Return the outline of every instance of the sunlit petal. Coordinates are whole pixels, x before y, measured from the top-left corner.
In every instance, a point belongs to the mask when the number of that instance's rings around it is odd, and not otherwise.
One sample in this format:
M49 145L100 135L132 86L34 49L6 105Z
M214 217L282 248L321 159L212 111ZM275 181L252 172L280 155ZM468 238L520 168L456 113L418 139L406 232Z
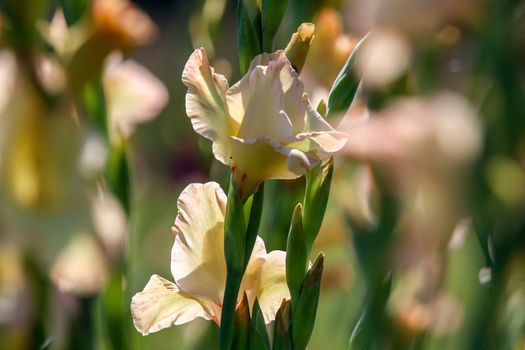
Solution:
M224 254L224 214L226 206L226 196L218 184L213 182L203 184L189 184L181 194L177 202L178 212L173 229L176 236L171 256L171 270L177 285L185 292L197 298L205 298L218 304L222 303L224 285L226 280L226 266Z
M155 332L174 325L183 324L193 320L198 317L211 320L210 316L198 301L183 293L181 293L175 284L157 275L153 275L142 292L137 293L132 299L131 306L131 311L135 328L144 335Z
M267 256L265 261L260 270L257 292L257 298L266 323L268 323L275 319L275 316L280 306L283 299L290 299L290 294L286 282L285 266L286 254L284 251L272 251Z
M240 129L237 135L231 135L246 139L256 139L262 136L281 142L285 142L293 140L293 127L285 111L285 104L283 96L283 85L280 78L281 71L286 65L287 61L272 61L266 66L257 66L247 74L236 84L229 89L227 93L227 99L233 118L241 121Z
M225 94L228 89L228 83L225 77L215 73L213 68L209 64L206 54L203 47L194 51L187 62L182 75L182 82L188 89L186 97L186 112L191 120L194 130L201 135L209 139L213 142L213 153L218 160L225 164L229 164L229 136L232 130L238 130L238 125L229 115Z
M279 78L281 83L284 100L284 109L289 119L293 126L294 133L298 133L303 130L305 123L305 109L301 101L304 91L304 85L299 79L298 75L289 62L282 50L279 50L273 53L263 53L255 57L251 62L249 72L253 70L258 66L267 66L272 61L280 61L284 63L280 71Z
M242 300L244 293L246 293L250 304L250 308L253 306L254 302L257 297L257 292L260 273L263 265L265 263L267 254L264 242L258 235L244 275L237 300Z

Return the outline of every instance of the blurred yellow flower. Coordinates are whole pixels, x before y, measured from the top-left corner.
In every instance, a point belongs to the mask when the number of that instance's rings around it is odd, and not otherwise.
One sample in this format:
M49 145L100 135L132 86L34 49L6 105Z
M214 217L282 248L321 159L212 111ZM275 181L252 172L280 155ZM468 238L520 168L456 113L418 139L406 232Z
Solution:
M297 74L282 51L259 55L254 58L247 73L241 80L230 88L224 76L215 73L209 63L204 49L199 48L191 55L182 74L182 81L188 88L186 99L186 111L196 132L213 141L213 153L219 161L232 167L233 180L241 197L245 197L254 191L261 182L267 179L292 179L301 176L315 163L327 159L330 155L343 147L345 143L344 137L333 129L311 105Z
M171 255L171 270L175 283L156 275L152 276L142 292L137 293L132 299L131 310L135 327L144 335L175 325L186 323L198 317L220 323L221 308L226 280L226 264L224 254L224 219L227 197L217 183L211 182L204 184L190 184L181 194L178 200L178 212L173 229L175 240ZM285 274L285 252L281 251L266 253L265 244L258 236L242 282L237 302L240 303L245 292L252 307L257 298L266 323L272 321L283 299L290 299Z

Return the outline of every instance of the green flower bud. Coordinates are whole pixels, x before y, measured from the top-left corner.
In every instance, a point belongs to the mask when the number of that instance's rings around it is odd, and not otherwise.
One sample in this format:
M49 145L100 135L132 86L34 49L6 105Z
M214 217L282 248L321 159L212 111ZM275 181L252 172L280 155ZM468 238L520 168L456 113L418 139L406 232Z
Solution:
M290 337L290 327L291 301L284 299L276 315L274 331L273 346L273 350L291 350L293 349Z
M303 216L303 229L306 236L309 247L312 245L319 232L324 216L329 195L333 170L333 159L331 158L323 165L319 164L316 166L306 174L306 179L307 183L305 192Z
M292 331L293 349L306 349L312 333L315 321L320 292L320 286L324 263L324 255L320 253L305 277L302 288L294 313L292 324Z
M249 349L250 318L249 303L245 292L242 301L238 307L235 313L234 322L234 331L232 345L232 349Z
M351 104L357 91L361 78L355 76L354 68L358 59L360 50L363 46L363 42L368 38L367 34L355 47L341 70L335 80L330 90L328 102L328 114L338 113L347 110Z
M252 196L250 196L244 205L244 209L245 217L247 217L248 225L246 231L246 247L253 248L256 240L257 234L261 220L262 212L263 208L264 190L264 183L258 186L258 188ZM251 251L244 254L244 266L243 270L245 269L249 261L251 255Z
M287 284L291 294L292 304L296 305L304 278L306 274L309 253L308 244L303 229L302 220L303 222L302 206L299 202L295 208L292 218L287 244L286 265L286 274Z

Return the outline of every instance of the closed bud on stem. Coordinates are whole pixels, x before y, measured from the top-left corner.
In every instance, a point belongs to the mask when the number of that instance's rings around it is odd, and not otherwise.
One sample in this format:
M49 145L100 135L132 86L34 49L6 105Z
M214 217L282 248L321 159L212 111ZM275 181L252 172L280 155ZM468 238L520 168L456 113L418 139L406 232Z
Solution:
M361 80L361 76L358 76L355 70L363 44L370 35L367 35L359 41L349 56L345 64L334 81L329 94L327 115L332 115L335 113L343 112L347 110L351 104L358 89Z
M321 279L324 265L324 255L320 253L305 277L298 301L293 312L292 333L293 349L306 349L312 333L315 321L320 292Z
M277 312L274 330L273 350L289 350L293 349L292 343L290 338L291 302L290 300L283 300L282 304Z
M303 216L303 229L306 236L309 247L312 245L319 232L324 216L329 195L333 171L333 158L331 158L323 165L319 164L316 166L306 174L306 179L307 183L305 192Z
M299 202L295 208L292 218L287 244L286 265L286 275L287 283L291 296L293 305L296 305L300 291L306 272L308 262L309 250L302 223L303 219L302 210L302 206Z
M311 23L302 23L299 27L296 33L293 34L291 39L284 51L285 54L294 69L298 74L301 72L305 62L310 45L314 37L315 26Z
M248 349L249 347L250 318L249 303L245 292L242 301L237 308L234 319L234 331L232 345L232 349Z

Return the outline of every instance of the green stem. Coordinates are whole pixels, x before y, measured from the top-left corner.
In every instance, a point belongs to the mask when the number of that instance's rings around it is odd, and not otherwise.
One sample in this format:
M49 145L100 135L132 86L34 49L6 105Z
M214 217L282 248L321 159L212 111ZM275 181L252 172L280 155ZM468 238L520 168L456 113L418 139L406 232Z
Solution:
M244 201L241 200L233 183L231 183L228 195L228 199L225 217L224 230L224 250L227 267L227 278L222 308L219 338L220 350L229 350L231 346L234 332L234 319L237 303L237 299L243 275L254 246L262 212L264 188L261 186L257 189L254 194Z
M224 350L229 350L231 347L234 330L234 317L237 304L237 298L242 280L243 272L237 270L229 269L228 268L226 285L222 308L220 329L219 338L219 349Z

